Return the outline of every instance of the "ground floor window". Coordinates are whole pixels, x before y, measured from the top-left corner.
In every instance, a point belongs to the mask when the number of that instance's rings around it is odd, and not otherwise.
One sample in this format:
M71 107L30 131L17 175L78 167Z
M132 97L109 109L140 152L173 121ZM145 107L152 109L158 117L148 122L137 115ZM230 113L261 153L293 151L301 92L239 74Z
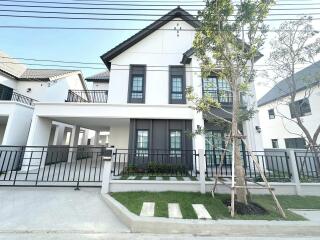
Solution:
M146 156L148 155L149 141L149 131L147 130L137 130L136 145L137 152L137 156Z
M286 138L285 141L286 148L301 149L305 149L306 147L306 143L304 138Z
M181 149L182 135L180 130L171 130L170 133L170 155L174 156L173 157L182 155L181 154Z
M209 161L207 161L208 163L212 165L216 165L220 164L220 157L224 150L224 149L228 149L225 155L225 158L226 164L231 164L232 153L231 155L231 153L232 147L230 143L227 147L226 144L226 138L228 137L226 133L222 131L220 131L210 130L206 132L205 138L205 142L206 156L209 157Z

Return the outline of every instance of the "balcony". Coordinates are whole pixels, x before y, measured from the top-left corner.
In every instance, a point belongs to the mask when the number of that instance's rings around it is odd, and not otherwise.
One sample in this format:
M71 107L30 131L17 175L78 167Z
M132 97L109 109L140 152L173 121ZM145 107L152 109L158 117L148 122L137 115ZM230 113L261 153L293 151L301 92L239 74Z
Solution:
M108 97L108 91L106 90L69 90L66 102L72 102L91 103L107 103Z
M15 101L26 105L33 106L34 106L34 103L38 101L36 100L23 95L16 92L12 92L12 94L7 94L6 96L2 96L2 98L0 98L1 101Z

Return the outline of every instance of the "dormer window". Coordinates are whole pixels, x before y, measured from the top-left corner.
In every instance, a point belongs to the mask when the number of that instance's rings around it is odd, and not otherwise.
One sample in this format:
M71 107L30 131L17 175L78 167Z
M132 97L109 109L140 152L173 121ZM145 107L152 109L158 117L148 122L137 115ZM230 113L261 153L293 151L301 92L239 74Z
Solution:
M185 81L185 70L183 66L170 66L169 69L169 88L170 92L169 101L170 104L184 104L186 103L185 96L185 90L186 86Z
M145 101L145 84L146 66L144 65L130 65L130 73L129 86L128 99L128 103L144 103Z

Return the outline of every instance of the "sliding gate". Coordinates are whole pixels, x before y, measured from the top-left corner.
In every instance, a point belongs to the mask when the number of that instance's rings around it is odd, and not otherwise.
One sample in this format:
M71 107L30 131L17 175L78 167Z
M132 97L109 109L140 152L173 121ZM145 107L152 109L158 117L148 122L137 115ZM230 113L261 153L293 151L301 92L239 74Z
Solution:
M89 186L96 187L101 186L103 165L103 159L111 157L111 151L107 151L105 147L78 146L73 148L66 146L30 147L19 146L0 146L0 186L73 186L77 187L82 186Z

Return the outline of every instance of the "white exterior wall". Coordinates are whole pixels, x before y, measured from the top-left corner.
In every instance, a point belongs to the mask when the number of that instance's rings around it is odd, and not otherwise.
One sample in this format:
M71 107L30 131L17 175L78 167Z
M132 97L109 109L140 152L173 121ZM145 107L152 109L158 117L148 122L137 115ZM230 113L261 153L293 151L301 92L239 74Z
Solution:
M108 90L109 88L109 83L93 82L92 86L92 90Z
M260 127L261 129L259 116L260 115L256 114L248 121L243 122L243 131L246 138L245 140L246 142L250 147L252 151L262 151L264 150L263 145L262 134L257 131L255 127ZM250 92L248 96L247 95L245 101L247 106L250 107L254 106L254 110L258 110L257 105L256 98L256 94L255 87L254 83L251 83L250 88Z
M280 111L280 113L291 119L290 111L288 105L281 104L276 102L273 102L260 107L259 108L259 114L262 130L263 142L264 148L272 148L271 139L278 139L279 148L285 148L285 138L299 138L299 136L291 133L290 132L302 134L302 131L296 124L289 120L276 116L275 119L269 119L268 110L274 108L275 110L275 114L278 115ZM315 131L316 127L320 125L320 88L316 88L313 92L309 99L312 114L308 116L301 117L305 126L310 130L312 135ZM304 91L302 91L297 94L296 100L302 99L304 96ZM318 144L320 144L320 139L318 139Z
M112 146L114 146L119 149L127 149L129 144L129 120L127 125L124 125L112 126L110 129L109 145Z
M176 31L163 31L159 30L154 32L130 48L113 59L111 60L112 64L130 65L131 64L143 64L147 65L146 78L146 87L145 104L168 104L169 100L169 75L168 73L169 65L179 65L182 58L182 54L188 50L192 45L194 35L195 31L180 31L178 38ZM108 102L112 104L126 104L127 102L129 71L129 67L125 66L115 66L111 68L110 76L109 95ZM184 29L189 29L193 27L183 21L171 21L164 25L161 29L172 29L178 24ZM165 67L150 67L152 66L167 66ZM163 70L161 71L154 71L156 70Z
M78 74L73 74L63 78L59 79L48 82L28 81L18 81L16 91L21 94L26 96L37 100L41 102L64 102L67 98L68 90L71 89L79 90L83 90L83 85L82 85ZM31 92L27 92L27 88L31 88Z
M17 81L11 77L1 72L0 73L0 84L4 85L11 88L15 89L17 85Z
M5 125L5 129L2 141L2 145L24 145L27 143L27 139L32 117L33 111L33 107L27 106L23 104L7 101L0 101L0 116L8 116L7 124Z

